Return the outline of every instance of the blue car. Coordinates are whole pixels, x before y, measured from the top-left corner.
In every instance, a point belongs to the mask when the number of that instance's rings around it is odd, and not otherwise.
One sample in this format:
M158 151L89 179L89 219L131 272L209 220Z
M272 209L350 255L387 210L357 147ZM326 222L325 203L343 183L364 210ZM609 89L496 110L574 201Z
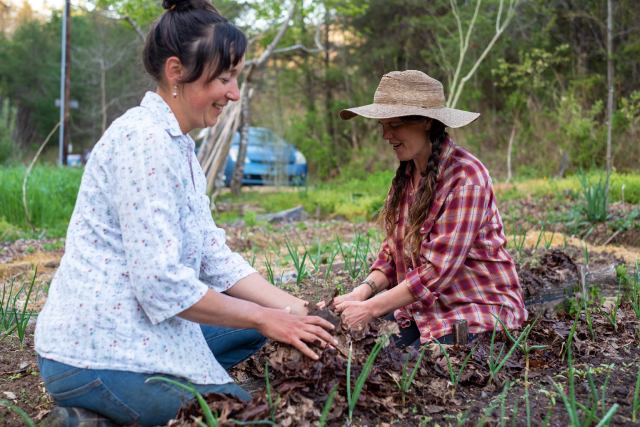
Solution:
M292 145L288 143L269 129L257 127L249 127L247 153L244 166L242 184L247 185L305 185L307 177L307 162L303 154ZM224 169L224 175L225 185L230 186L238 155L240 140L240 134L236 133L232 142Z

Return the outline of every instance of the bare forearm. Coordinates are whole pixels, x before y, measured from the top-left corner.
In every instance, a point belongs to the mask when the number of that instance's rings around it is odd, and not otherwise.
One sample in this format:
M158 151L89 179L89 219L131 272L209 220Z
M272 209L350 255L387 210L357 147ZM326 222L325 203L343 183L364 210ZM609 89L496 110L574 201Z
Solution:
M370 305L372 313L374 317L380 317L389 313L399 308L412 303L416 301L416 299L404 282L399 284L388 291L377 295L366 301L366 304Z
M260 325L260 320L266 309L251 301L247 301L210 290L208 290L206 294L196 303L184 311L179 314L180 317L201 324L209 324L239 328L254 328L259 329Z
M225 292L230 296L255 303L261 306L280 309L290 307L293 314L307 314L306 302L274 286L268 282L259 273L254 273L240 280Z
M372 284L376 292L374 293L372 288L364 282L354 289L352 292L359 296L361 301L363 301L375 295L375 293L379 292L385 289L389 286L389 281L385 274L378 270L373 270L367 277L365 280Z

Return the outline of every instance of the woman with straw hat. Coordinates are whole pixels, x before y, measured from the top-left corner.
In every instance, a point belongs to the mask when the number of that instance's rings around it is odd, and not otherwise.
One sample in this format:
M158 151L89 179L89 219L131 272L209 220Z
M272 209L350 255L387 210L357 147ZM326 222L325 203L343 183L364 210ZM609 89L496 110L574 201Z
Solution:
M400 163L392 182L381 216L386 233L386 238L368 276L363 283L348 294L335 298L333 303L347 325L354 327L362 326L374 318L392 313L401 326L397 345L417 345L437 339L445 344L453 342L453 325L458 320L466 320L471 339L477 334L494 329L498 317L507 328L517 328L528 318L514 262L505 247L506 243L502 221L496 205L490 176L484 165L466 150L456 145L445 131L445 127L458 128L469 124L478 118L479 114L446 107L442 84L419 70L389 72L382 77L372 104L340 111L341 119L348 120L357 115L378 120L383 137L394 151Z

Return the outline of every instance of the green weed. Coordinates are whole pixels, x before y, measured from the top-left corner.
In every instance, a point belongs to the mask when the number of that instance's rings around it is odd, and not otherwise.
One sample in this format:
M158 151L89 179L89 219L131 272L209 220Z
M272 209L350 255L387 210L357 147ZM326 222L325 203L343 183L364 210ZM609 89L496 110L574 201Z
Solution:
M599 395L591 376L590 386L592 393L592 406L588 407L577 400L576 395L576 387L575 383L576 371L573 360L572 346L577 324L574 320L565 345L568 366L567 370L568 392L565 393L564 389L554 381L554 385L563 402L569 417L571 427L577 427L587 425L591 425L597 418L597 410L600 403L604 410L606 391L606 380ZM614 414L619 409L619 405L616 403L609 408L597 425L601 427L609 424ZM584 412L584 419L579 415ZM587 375L589 376L589 370Z
M504 344L500 347L500 351L496 354L495 345L495 339L498 329L498 323L501 323L500 319L494 315L496 319L490 342L489 354L487 362L490 373L490 381L494 381L498 374L502 369L513 353L520 345L521 341L527 337L531 329L531 324L527 325L523 330L520 335L513 343L507 352L504 351L506 346Z
M62 168L47 166L37 166L31 171L27 193L27 202L31 220L35 227L46 230L47 236L56 237L64 235L75 204L83 169L73 168ZM29 228L22 201L22 183L26 169L22 166L16 167L0 168L0 181L3 185L0 190L0 215L9 223L24 229Z
M606 185L606 180L604 176L600 176L596 182L592 182L585 173L579 173L578 178L581 187L582 203L580 207L581 212L585 219L591 223L605 222L608 217L608 197Z
M634 423L638 421L638 413L640 410L640 366L636 378L633 396L632 405L632 420Z
M191 393L198 402L207 424L200 422L198 423L202 426L213 427L218 427L218 421L217 416L212 413L211 409L202 395L192 384L184 383L169 378L158 376L154 376L147 379L145 382L155 382L159 381L168 383L180 389Z
M335 396L337 393L338 388L338 384L335 384L330 391L327 397L327 399L323 407L319 421L318 427L325 427L327 419L334 402Z
M361 372L356 380L356 383L352 391L351 386L351 374L352 352L352 345L350 345L348 356L346 376L347 388L348 418L349 425L351 424L354 410L365 383L371 372L374 363L379 353L389 340L388 336L383 335L379 337L375 344L364 365Z
M420 366L426 350L428 346L422 346L421 350L413 367L409 373L408 368L409 359L403 364L402 371L400 381L398 382L398 386L401 392L402 396L403 403L404 403L406 395L410 388L412 384L416 374Z
M287 239L285 243L288 253L293 263L296 270L296 286L299 286L302 281L310 275L306 268L306 260L308 255L306 249L303 254L301 258L298 253L297 248Z
M37 274L37 268L36 266L31 281L26 285L24 284L20 286L17 292L13 293L15 282L11 281L7 285L3 286L0 296L0 337L7 336L15 332L18 337L21 344L23 343L26 335L26 330L32 313L28 311L28 306L34 287ZM18 301L23 294L25 297L21 307Z
M0 406L5 407L16 414L21 417L26 426L31 427L36 427L36 423L34 421L24 410L17 406L6 400L0 400Z
M458 385L464 371L470 359L475 352L479 344L476 344L472 349L465 357L458 370L456 371L454 370L453 365L447 350L445 346L436 339L434 341L437 343L440 349L444 354L447 365L450 381L453 387L454 393Z

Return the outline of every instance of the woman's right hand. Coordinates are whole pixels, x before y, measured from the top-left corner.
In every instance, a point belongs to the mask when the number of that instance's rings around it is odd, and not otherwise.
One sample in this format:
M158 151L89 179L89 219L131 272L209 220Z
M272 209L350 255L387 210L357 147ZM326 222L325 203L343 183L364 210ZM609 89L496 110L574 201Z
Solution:
M350 292L346 294L335 297L332 301L332 303L334 306L340 303L348 301L364 301L369 298L370 294L371 294L370 289L366 286L359 286Z
M350 292L346 294L342 295L336 297L331 300L330 305L335 306L342 302L349 301L364 301L369 298L371 293L367 287L361 287L361 286L354 289ZM317 307L320 309L324 309L327 304L323 301L317 302Z
M293 314L288 310L265 308L262 318L261 325L258 329L263 335L271 339L291 345L308 357L316 360L320 357L308 347L308 343L312 343L323 347L327 345L333 346L339 343L328 331L333 331L334 327L330 322L317 316L309 316Z

